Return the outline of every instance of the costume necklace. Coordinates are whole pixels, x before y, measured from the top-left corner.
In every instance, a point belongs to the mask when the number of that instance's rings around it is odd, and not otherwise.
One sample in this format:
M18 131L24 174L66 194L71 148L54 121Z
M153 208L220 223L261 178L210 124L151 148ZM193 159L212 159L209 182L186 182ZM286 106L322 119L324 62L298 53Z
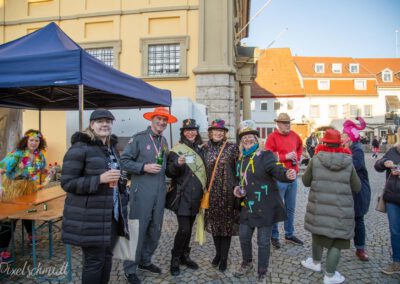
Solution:
M243 188L244 184L244 183L248 184L247 177L247 172L250 165L251 165L253 175L254 173L254 161L253 159L256 153L255 151L250 157L249 161L244 171L243 170L243 163L244 159L243 157L241 158L240 175L240 183Z

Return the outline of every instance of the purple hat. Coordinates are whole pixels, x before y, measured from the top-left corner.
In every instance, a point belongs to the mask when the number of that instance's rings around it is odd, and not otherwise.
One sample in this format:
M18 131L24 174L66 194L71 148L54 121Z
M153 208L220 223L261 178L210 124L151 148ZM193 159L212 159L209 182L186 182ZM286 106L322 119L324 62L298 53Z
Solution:
M211 125L208 129L208 131L212 130L213 129L220 129L225 131L229 131L228 128L225 127L225 121L221 119L214 119L216 120L212 121Z

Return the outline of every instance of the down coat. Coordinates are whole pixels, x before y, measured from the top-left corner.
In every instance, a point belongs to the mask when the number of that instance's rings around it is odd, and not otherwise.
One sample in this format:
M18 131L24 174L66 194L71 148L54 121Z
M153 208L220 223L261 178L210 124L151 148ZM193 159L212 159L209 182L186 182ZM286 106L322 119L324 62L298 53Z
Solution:
M78 132L71 137L71 146L64 157L61 181L61 186L67 193L64 208L62 230L62 240L66 243L83 247L93 247L104 246L106 247L111 245L111 233L113 213L113 190L109 188L108 184L100 184L100 175L107 171L108 149L100 140L92 141L88 135L84 133ZM127 208L128 198L126 192L120 186L119 197L119 211L118 234L129 238L127 223ZM111 143L114 153L118 154L115 147L118 141L116 136L111 135Z
M354 236L355 217L352 191L359 192L361 187L360 181L353 165L351 155L345 153L320 151L311 160L302 178L304 185L308 187L311 186L309 194L305 218L305 229L314 234L325 236L332 239L340 239L349 240Z

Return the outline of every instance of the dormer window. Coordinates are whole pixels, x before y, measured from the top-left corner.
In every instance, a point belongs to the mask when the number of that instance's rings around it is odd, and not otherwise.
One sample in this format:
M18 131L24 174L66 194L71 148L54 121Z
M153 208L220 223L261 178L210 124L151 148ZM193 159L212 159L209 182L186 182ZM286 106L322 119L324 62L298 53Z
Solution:
M342 64L340 63L335 63L333 64L332 65L332 72L335 73L342 73Z
M349 64L349 69L350 73L359 73L359 64Z
M382 81L385 82L392 82L393 80L393 75L391 71L392 70L386 69L382 72Z
M324 73L324 63L316 63L314 67L316 73Z

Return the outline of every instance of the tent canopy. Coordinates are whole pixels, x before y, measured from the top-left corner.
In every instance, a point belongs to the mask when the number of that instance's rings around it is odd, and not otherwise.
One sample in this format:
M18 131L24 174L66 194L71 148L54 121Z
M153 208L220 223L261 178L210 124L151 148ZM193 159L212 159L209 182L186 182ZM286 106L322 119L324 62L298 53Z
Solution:
M171 106L171 91L157 88L139 79L126 74L108 66L89 54L71 39L54 23L51 23L41 29L25 36L0 46L0 106L4 107L34 109L58 110L62 109L67 110L78 109L78 103L79 85L84 85L84 109L107 108L125 108L161 106Z

